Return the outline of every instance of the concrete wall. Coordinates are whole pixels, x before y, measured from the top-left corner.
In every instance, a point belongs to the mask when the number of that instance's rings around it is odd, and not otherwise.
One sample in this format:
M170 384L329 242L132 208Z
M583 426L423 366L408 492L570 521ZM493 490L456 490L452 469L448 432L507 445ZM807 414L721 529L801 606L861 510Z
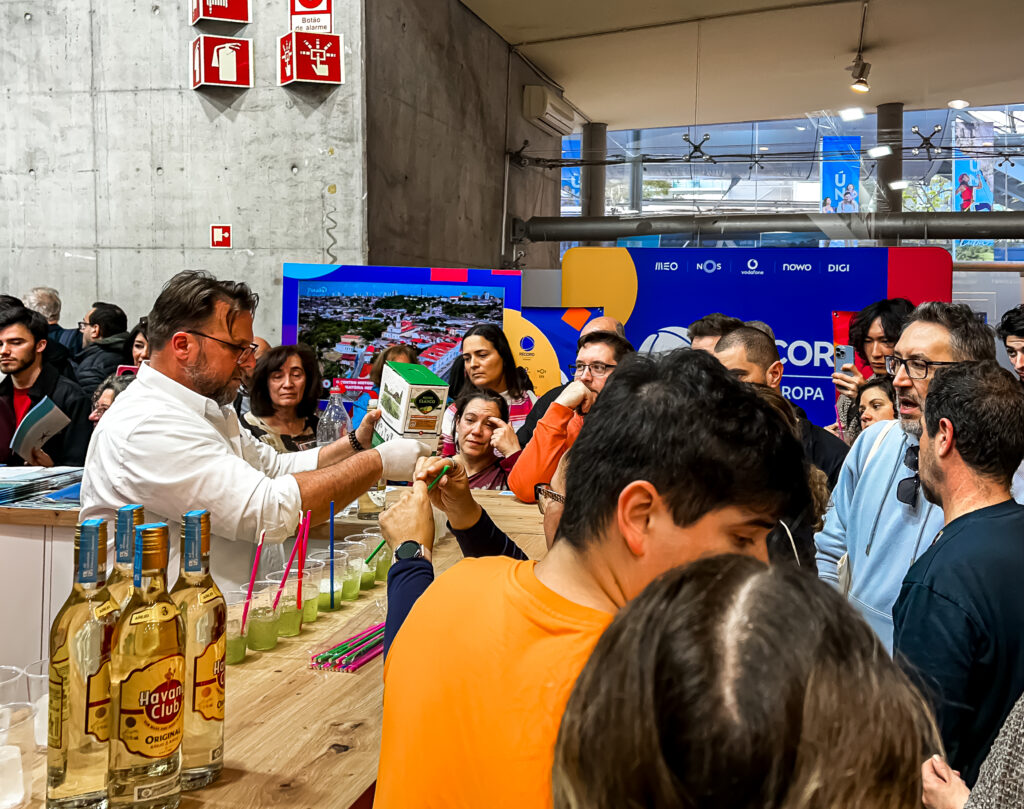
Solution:
M274 340L280 335L280 268L283 261L363 263L366 259L362 2L335 2L335 31L345 34L345 86L295 89L276 87L276 38L288 31L286 0L253 0L253 23L247 26L211 24L189 27L183 0L0 0L0 74L3 78L3 113L0 117L0 289L18 295L41 283L60 289L65 303L62 325L73 325L97 298L120 304L132 320L146 313L164 281L182 268L205 268L222 277L247 280L262 298L256 332ZM188 45L200 28L206 33L254 38L255 88L247 90L192 91L188 86ZM218 221L234 225L234 250L209 249L209 225ZM329 212L338 223L331 239Z
M502 216L506 150L517 151L525 139L530 140L530 153L560 154L560 139L548 136L521 117L523 84L543 84L543 79L511 51L507 44L457 0L373 0L366 3L366 83L369 261L374 264L499 267L502 260ZM511 168L509 172L509 214L523 217L558 214L560 178L558 171ZM540 244L529 247L522 267L557 267L557 245Z

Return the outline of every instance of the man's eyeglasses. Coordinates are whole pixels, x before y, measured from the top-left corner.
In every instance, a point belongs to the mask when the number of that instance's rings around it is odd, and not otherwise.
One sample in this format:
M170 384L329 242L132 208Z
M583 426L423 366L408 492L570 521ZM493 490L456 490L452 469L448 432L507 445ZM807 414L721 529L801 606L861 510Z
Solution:
M600 362L592 363L572 363L567 366L569 371L575 376L581 376L589 368L593 377L603 377L610 373L616 366L615 364L608 364Z
M944 366L957 364L956 362L944 361L930 361L918 359L906 359L893 355L885 357L885 367L888 374L894 378L902 367L906 369L907 376L911 379L924 379L928 377L931 366Z
M186 333L212 340L226 346L236 353L236 364L241 365L248 361L255 353L258 348L257 344L251 343L244 345L240 345L226 341L198 331L190 330L186 330Z
M536 484L534 488L535 497L539 510L542 515L545 513L547 501L551 501L565 504L565 496L551 489L543 484Z
M78 327L79 331L83 331L87 328L94 324L92 324L85 321L78 321Z
M905 466L914 473L911 477L906 478L898 482L896 496L898 501L912 507L916 507L920 488L919 465L919 446L915 445L907 448L903 461Z

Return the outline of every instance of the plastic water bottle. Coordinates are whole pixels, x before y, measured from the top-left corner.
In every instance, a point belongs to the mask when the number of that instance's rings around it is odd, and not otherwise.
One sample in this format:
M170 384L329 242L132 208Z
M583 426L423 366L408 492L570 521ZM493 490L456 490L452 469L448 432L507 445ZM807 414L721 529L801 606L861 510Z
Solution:
M343 404L343 396L345 389L343 385L338 384L331 389L328 405L319 421L317 431L317 446L325 446L347 435L352 428L351 420Z

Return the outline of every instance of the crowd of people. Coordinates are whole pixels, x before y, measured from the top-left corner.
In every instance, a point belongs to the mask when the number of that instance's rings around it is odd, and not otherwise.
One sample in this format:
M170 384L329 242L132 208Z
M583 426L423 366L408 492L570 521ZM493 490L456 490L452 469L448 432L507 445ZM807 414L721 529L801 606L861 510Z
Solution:
M1007 313L994 331L965 304L880 300L852 317L849 342L859 360L835 369L837 423L820 428L781 394L785 369L770 324L713 313L689 325L691 348L640 356L613 317L595 318L583 328L566 382L537 397L499 325L478 323L465 334L453 373L439 456L410 438L370 447L376 411L337 442L316 446L321 373L314 351L303 345L271 346L251 330L258 297L246 286L190 270L172 278L134 330L115 304L95 302L75 330L60 327L60 296L48 287L0 303L0 422L12 430L47 395L71 422L30 457L7 462L85 466L81 518L109 518L124 503L143 502L152 517L171 521L198 504L212 512L214 576L227 585L245 580L258 534L274 545L293 535L301 513L324 519L331 501L349 502L382 479L412 482L380 522L396 556L388 578L383 735L375 806L419 806L422 795L444 795L445 805L587 807L701 805L743 807L946 807L1024 805L1024 608L1015 588L1024 575L1024 489L1013 486L1024 470L1024 305ZM507 489L540 510L548 549L536 562L499 529L472 495L473 489ZM435 582L432 560L435 510L443 514L465 557ZM415 347L396 345L381 353L370 372L377 385L386 361L416 362ZM997 337L1018 376L996 363Z

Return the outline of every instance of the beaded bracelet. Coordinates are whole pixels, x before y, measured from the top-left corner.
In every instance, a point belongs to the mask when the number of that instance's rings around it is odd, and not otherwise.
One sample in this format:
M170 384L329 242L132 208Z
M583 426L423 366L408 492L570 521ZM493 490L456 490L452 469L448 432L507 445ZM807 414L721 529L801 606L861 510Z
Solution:
M357 453L365 450L366 448L362 446L358 439L356 435L356 432L353 428L348 434L348 438L353 449Z

